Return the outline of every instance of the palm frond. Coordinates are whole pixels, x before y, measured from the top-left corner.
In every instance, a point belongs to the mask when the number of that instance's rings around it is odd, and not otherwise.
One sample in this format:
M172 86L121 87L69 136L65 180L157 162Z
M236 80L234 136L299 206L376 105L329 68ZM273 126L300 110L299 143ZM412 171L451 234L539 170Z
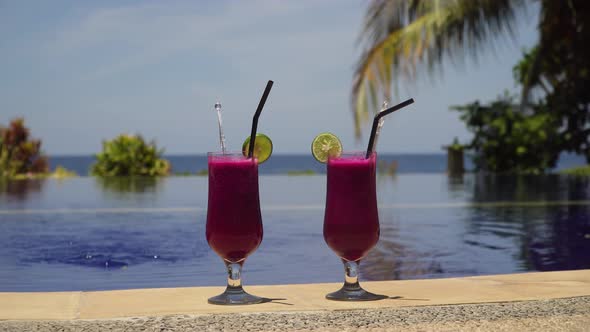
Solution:
M355 123L355 135L360 137L363 118L368 118L371 109L376 111L380 105L379 96L386 98L402 79L413 81L418 75L417 69L424 65L430 74L439 69L445 57L454 61L465 59L467 55L475 60L485 50L484 46L499 36L512 36L517 12L526 8L528 0L375 0L368 8L359 43L366 45L358 63L353 80L352 101Z

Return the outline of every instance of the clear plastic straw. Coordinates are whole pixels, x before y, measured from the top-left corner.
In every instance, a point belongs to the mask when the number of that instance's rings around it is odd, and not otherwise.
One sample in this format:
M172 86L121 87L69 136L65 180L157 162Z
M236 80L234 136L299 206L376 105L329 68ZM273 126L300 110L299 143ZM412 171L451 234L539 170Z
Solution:
M383 127L384 121L384 117L381 117L378 122L378 125L375 134L374 142L372 151L370 152L373 153L374 153L376 149L376 145L377 145L381 129ZM388 102L383 100L382 107L379 113L380 113L386 110L388 106Z
M215 105L215 109L217 113L219 130L219 137L221 148L224 155L226 151L225 137L223 133L222 121L221 110L221 104L222 103L218 102Z
M383 117L394 112L403 108L415 102L412 98L411 98L399 104L387 109L382 111L375 115L369 139L368 147L367 149L366 156L367 160L375 150L375 145L377 129L382 125L382 121Z

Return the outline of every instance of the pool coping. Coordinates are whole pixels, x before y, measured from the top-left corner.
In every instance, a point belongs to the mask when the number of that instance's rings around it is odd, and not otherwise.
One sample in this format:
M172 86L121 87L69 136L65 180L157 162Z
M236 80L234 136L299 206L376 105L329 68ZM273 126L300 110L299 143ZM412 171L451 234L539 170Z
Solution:
M146 317L187 314L195 315L242 313L294 312L390 308L418 306L449 305L539 300L585 296L590 296L590 270L583 270L548 272L537 272L514 274L438 279L362 282L363 287L370 291L389 296L389 299L371 302L342 302L325 300L324 295L339 288L339 283L296 284L284 285L248 286L245 289L251 293L273 299L271 302L257 305L241 306L223 306L209 305L206 299L223 291L223 287L194 287L139 289L103 291L51 292L0 292L0 320L65 320L112 319L134 317Z

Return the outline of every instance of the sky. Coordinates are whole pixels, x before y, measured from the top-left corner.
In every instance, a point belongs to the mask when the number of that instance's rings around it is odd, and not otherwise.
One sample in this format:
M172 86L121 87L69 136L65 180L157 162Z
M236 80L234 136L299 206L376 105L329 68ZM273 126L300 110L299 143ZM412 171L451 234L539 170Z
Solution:
M10 1L0 0L0 124L6 125L11 119L23 116L34 137L42 139L44 151L50 155L93 154L100 151L102 141L120 134L141 134L149 140L154 140L169 154L198 154L219 150L218 129L214 103L222 102L224 130L229 149L238 151L250 131L253 114L268 79L275 82L259 122L258 131L272 137L275 153L309 153L312 139L321 132L332 132L340 138L345 150L361 150L366 147L370 123L365 125L362 139L355 140L350 98L353 70L361 50L356 43L368 2L359 0L317 0L289 1L267 0L237 1ZM445 61L442 74L435 77L422 76L415 82L400 81L399 92L390 105L412 97L416 103L387 118L376 150L382 153L437 153L455 137L466 143L471 137L459 117L448 107L478 100L489 101L507 90L518 93L510 68L520 59L523 49L533 47L538 37L536 26L538 13L533 8L520 18L515 38L500 39L475 62L468 60L461 66Z

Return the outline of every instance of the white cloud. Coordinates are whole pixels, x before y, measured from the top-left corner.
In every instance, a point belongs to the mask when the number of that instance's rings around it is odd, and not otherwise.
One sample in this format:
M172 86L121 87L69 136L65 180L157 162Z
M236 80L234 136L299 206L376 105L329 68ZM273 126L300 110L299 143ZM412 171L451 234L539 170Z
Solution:
M268 52L292 42L295 37L299 42L307 40L317 40L317 32L302 25L287 36L277 26L277 21L286 20L293 15L300 15L304 11L313 11L318 6L332 5L332 2L288 2L267 0L231 2L221 5L219 9L204 13L194 3L171 6L167 3L147 4L136 6L97 9L61 28L47 46L48 53L55 58L88 58L90 54L105 53L104 58L94 59L93 71L87 75L92 78L99 78L119 73L131 68L151 65L169 56L185 51L199 52L197 51L216 52L220 55L238 52L246 53L259 52ZM338 31L332 31L324 38L329 39L338 35ZM265 25L265 21L273 22Z

